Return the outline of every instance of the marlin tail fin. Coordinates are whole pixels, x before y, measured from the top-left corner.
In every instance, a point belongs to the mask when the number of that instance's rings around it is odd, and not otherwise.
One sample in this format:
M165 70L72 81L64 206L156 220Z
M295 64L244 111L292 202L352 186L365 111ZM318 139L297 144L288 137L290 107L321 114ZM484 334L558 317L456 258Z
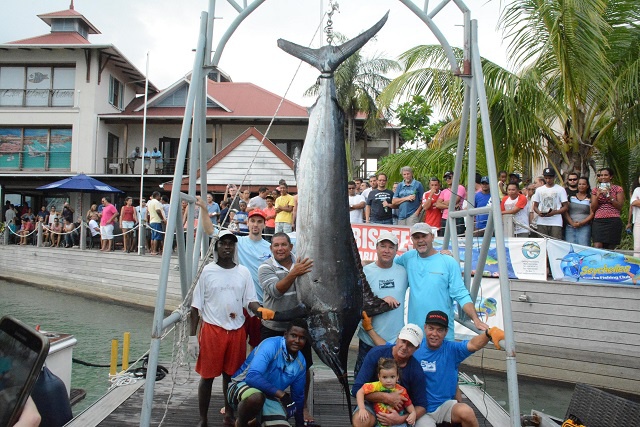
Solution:
M387 20L389 11L382 17L382 19L369 29L353 39L346 42L339 46L324 46L318 49L313 49L298 45L283 39L278 39L278 46L286 52L308 63L324 73L333 73L342 62L361 48L383 27Z

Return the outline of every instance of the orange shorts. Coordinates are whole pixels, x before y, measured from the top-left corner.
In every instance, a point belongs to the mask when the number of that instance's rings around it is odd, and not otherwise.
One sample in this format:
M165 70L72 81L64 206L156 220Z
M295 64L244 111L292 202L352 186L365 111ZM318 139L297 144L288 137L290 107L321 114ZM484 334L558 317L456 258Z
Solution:
M241 366L246 358L246 333L244 328L240 328L236 330L228 331L221 327L209 324L203 321L201 324L199 340L200 352L196 363L195 370L202 378L209 379L218 377L223 373L233 375Z

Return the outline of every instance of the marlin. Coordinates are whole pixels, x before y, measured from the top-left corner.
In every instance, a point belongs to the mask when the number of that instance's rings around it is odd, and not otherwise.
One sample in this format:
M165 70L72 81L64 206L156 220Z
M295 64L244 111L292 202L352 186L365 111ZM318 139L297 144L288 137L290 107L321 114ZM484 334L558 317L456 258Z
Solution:
M382 28L388 18L388 13L370 29L340 46L325 46L318 49L312 49L279 39L278 46L286 52L312 65L321 72L319 79L319 97L310 109L309 125L297 169L298 205L296 247L298 259L309 258L313 260L313 268L311 272L298 278L297 287L298 297L309 313L307 318L313 347L322 361L332 369L343 386L351 415L351 405L347 374L347 360L349 344L357 328L363 308L370 315L380 314L391 309L384 301L374 296L364 275L360 258L350 224L347 188L348 175L344 131L344 113L337 102L334 73L340 64L357 51Z

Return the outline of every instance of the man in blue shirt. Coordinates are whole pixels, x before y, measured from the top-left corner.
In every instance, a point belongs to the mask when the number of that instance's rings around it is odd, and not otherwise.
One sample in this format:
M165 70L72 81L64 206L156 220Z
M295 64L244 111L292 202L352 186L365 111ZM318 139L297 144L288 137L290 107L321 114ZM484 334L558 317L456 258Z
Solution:
M426 223L416 223L410 230L412 243L414 248L395 259L396 263L404 266L407 271L409 283L408 323L422 324L425 314L433 310L440 310L448 313L450 321L447 339L454 340L454 312L453 301L457 301L462 309L480 330L488 329L488 326L479 319L469 293L462 280L460 265L452 256L442 254L433 248L435 230Z
M431 311L426 315L424 330L424 339L414 355L421 365L426 381L426 388L428 405L426 415L421 418L422 426L435 427L437 423L447 422L452 423L459 423L464 427L478 427L478 422L472 408L464 403L459 403L455 399L458 381L458 367L460 363L475 352L483 348L489 341L493 341L496 348L500 349L499 342L504 339L504 332L496 326L468 340L460 342L445 340L449 324L449 319L447 314L441 311Z
M400 169L404 180L400 183L395 191L392 202L392 207L398 209L398 225L402 225L411 226L419 221L419 214L418 210L421 205L422 198L424 193L424 188L422 184L413 178L413 168L406 166Z
M220 215L220 209L219 205L215 202L211 193L207 193L207 208L208 216L214 226L218 224L218 218Z
M267 338L252 352L238 371L233 376L228 392L228 400L237 414L236 427L247 427L254 418L261 426L264 418L268 417L270 426L290 426L288 419L295 414L295 427L305 426L303 412L306 362L300 351L308 340L308 327L304 319L294 319L283 336ZM291 394L284 392L289 386Z
M423 333L421 328L414 324L407 324L401 329L395 344L380 345L370 350L365 358L352 388L352 395L355 396L365 383L378 381L377 368L379 358L394 358L398 364L400 376L399 384L405 387L416 410L417 419L416 426L423 427L422 420L423 416L426 412L427 403L426 394L426 381L418 362L413 355L423 339ZM382 391L365 395L366 410L372 414L366 421L360 420L357 408L352 417L353 427L373 427L377 421L384 425L397 425L405 422L408 414L400 415L397 411L403 407L403 397L397 392L387 393ZM381 402L397 409L387 414L375 414L372 403Z
M475 194L475 208L483 207L489 205L491 200L490 187L490 182L488 176L483 176L480 181L481 186L481 190ZM475 222L476 222L474 235L479 236L483 236L486 228L488 218L488 214L476 215Z

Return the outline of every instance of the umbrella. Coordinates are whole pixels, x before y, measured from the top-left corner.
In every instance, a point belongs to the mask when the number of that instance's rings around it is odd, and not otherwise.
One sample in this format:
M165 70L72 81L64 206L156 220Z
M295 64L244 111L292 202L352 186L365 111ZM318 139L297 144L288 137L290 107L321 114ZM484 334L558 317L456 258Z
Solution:
M85 249L85 239L86 233L84 225L84 215L82 207L82 193L86 192L101 193L123 193L123 191L111 186L96 179L81 173L75 176L63 179L37 188L37 190L49 191L56 190L61 190L69 192L81 192L80 203L81 232L80 243L81 249Z
M72 192L88 192L111 193L123 193L123 191L111 186L96 179L81 173L81 174L48 184L37 188L37 190L64 190Z

